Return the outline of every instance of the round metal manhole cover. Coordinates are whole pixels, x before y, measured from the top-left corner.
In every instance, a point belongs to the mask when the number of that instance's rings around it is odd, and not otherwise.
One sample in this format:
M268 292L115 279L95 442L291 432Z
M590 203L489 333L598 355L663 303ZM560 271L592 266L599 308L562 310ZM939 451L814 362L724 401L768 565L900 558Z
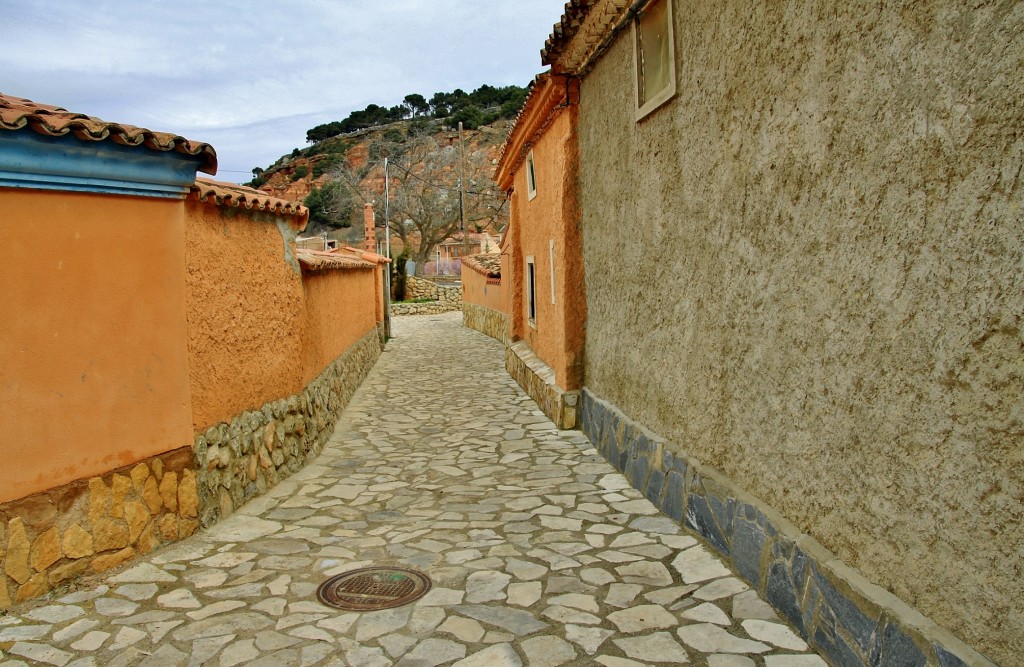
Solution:
M386 609L400 606L413 602L427 593L431 587L431 580L426 574L412 569L397 567L367 567L344 573L331 578L321 584L317 591L317 598L321 603L334 608L351 611L368 611Z

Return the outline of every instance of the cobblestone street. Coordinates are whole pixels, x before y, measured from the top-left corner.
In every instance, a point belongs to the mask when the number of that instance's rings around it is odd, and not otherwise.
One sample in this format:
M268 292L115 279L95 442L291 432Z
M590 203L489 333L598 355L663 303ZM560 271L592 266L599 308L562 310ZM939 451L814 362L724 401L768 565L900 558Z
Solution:
M25 604L0 617L0 667L28 664L99 665L351 665L360 667L457 665L463 667L602 665L609 667L682 663L713 667L814 667L826 664L705 546L660 512L598 455L580 432L558 431L505 373L500 343L462 326L461 312L395 319L393 339L343 416L319 459L210 529L135 561L127 568L79 584L77 590ZM433 588L412 605L363 613L336 611L317 602L316 589L324 579L345 571L378 564L404 565L429 574Z

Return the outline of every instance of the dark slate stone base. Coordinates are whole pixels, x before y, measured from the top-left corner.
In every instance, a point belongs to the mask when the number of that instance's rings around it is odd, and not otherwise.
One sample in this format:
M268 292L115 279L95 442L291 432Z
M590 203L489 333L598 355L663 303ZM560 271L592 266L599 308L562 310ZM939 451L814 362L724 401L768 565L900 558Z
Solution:
M724 476L677 451L671 445L628 418L614 406L585 389L581 393L580 426L594 447L640 491L666 514L699 534L835 667L858 666L884 667L897 665L911 667L928 665L994 667L993 663L891 595L836 560L834 556L763 503L745 493Z

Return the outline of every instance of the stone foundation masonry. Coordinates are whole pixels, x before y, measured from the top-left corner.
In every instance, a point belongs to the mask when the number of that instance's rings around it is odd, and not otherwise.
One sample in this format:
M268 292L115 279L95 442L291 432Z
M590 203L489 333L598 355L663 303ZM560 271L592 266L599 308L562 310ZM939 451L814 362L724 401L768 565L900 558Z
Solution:
M577 405L579 398L579 391L565 391L556 384L554 371L541 360L524 341L518 341L505 346L506 369L527 394L533 398L544 413L561 429L573 429L577 427Z
M681 453L584 388L581 403L581 428L595 447L662 511L704 537L769 602L835 667L896 665L954 667L993 667L993 663L887 591L871 583L761 501L743 492L729 478Z
M475 304L463 302L462 307L464 326L477 330L507 345L508 341L508 325L509 319L507 315L496 310Z
M392 315L398 316L405 315L420 315L439 314L458 310L458 306L446 303L434 302L423 302L419 303L392 303L390 306Z
M381 354L381 335L378 327L368 333L331 364L299 394L266 404L259 410L245 412L228 423L217 424L195 439L194 454L199 495L200 519L203 526L210 526L254 497L262 494L301 468L317 456L332 433L339 415Z
M267 404L260 410L243 413L228 423L219 424L197 437L192 445L111 472L0 505L0 610L38 596L78 576L102 572L159 546L191 535L200 525L209 526L302 467L322 450L341 412L381 354L382 329L378 325L331 364L299 394Z
M139 554L146 554L162 544L173 542L192 534L198 526L198 495L190 448L185 447L111 472L0 505L0 609L41 595L53 588L80 575L98 573L114 567Z

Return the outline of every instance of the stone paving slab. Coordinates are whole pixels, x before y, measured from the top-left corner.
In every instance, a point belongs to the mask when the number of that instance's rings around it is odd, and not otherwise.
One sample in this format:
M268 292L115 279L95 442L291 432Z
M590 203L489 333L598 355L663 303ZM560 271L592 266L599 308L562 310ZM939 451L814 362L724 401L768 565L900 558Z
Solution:
M79 585L75 591L17 607L0 616L0 667L34 664L80 667L94 665L199 666L269 665L382 667L603 665L609 667L679 664L713 667L819 667L826 664L700 541L663 515L603 459L579 432L559 431L505 373L500 343L461 326L461 314L394 319L395 337L347 409L318 460L212 528L139 560L120 572ZM434 587L419 601L403 607L363 613L343 612L320 605L314 592L324 578L377 563L410 566L429 573Z

